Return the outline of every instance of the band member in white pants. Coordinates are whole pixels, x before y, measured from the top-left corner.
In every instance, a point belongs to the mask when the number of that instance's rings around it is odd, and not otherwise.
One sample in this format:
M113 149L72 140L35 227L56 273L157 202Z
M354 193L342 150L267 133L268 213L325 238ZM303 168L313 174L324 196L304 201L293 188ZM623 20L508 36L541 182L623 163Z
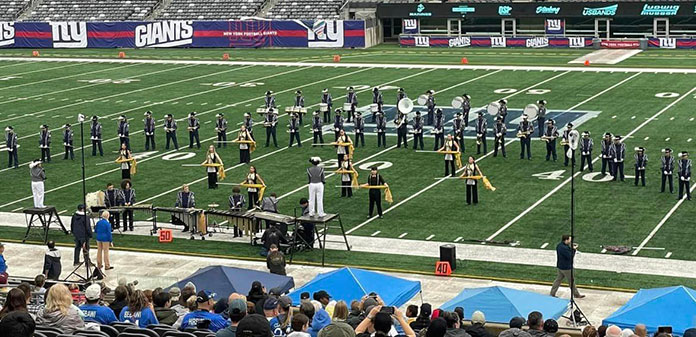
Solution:
M44 182L46 178L45 172L42 166L42 162L40 160L36 160L29 164L29 168L30 166L31 182L34 205L35 208L44 208Z
M312 166L307 169L309 188L309 216L314 217L318 216L323 218L325 215L323 207L323 200L325 179L324 168L320 166L321 160L319 157L313 157L309 159Z

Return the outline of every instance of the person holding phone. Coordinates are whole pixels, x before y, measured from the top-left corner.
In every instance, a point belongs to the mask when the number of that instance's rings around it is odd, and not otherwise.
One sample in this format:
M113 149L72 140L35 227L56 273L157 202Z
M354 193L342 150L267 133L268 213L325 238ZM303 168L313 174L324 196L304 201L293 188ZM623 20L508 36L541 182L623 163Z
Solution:
M393 306L376 305L372 309L359 325L355 328L356 337L369 337L373 335L376 337L383 337L390 336L390 332L393 328L393 320L396 320L402 328L406 337L415 337L416 335L406 321L403 313Z
M558 271L557 276L552 286L550 295L554 297L563 280L567 279L572 288L573 293L575 298L584 298L585 296L580 294L572 277L573 261L578 245L572 242L572 237L566 234L562 236L562 241L556 246L557 256L557 269Z

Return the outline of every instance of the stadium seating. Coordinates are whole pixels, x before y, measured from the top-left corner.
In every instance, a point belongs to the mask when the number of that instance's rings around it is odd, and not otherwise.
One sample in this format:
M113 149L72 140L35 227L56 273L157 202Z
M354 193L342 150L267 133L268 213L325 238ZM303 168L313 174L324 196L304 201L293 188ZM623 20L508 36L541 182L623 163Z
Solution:
M16 19L20 15L23 10L29 6L30 2L29 0L15 0L13 1L4 1L0 2L0 21L12 21Z
M273 19L339 19L339 10L343 4L343 0L281 0L267 12L266 17Z
M91 0L87 1L75 0L44 0L38 4L25 21L126 21L143 20L149 15L157 4L159 0Z
M256 14L264 4L265 0L174 0L167 6L166 6L156 18L163 20L167 19L208 20L220 20L239 19L242 17L252 16Z

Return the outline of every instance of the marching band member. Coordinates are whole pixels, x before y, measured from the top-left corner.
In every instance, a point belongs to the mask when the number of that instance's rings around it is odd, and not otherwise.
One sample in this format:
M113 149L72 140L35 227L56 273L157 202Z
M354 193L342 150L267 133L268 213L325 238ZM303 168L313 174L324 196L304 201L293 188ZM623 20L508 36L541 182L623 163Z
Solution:
M546 162L553 158L553 162L557 160L556 140L559 135L554 119L550 119L546 122L546 126L542 138L546 143Z
M62 127L64 128L63 135L63 143L65 152L64 153L64 160L68 159L69 155L71 160L74 160L73 141L74 134L71 128L71 124L66 124Z
M182 185L182 190L177 193L177 199L176 197L175 207L188 209L191 208L195 208L195 196L194 192L191 192L188 184ZM183 232L188 232L190 229L188 223L181 221L184 225Z
M442 115L442 110L438 108L436 111L436 115L433 128L431 132L435 137L435 143L434 148L435 152L439 148L444 144L444 119Z
M165 149L169 150L170 142L171 142L176 150L178 150L178 144L176 132L177 126L176 120L174 120L172 114L167 114L166 119L164 124L164 128L166 137L166 144Z
M116 161L123 161L120 163L122 175L122 179L131 179L131 167L132 161L129 161L132 157L131 151L127 149L127 145L123 142L119 151L119 155Z
M618 135L614 137L614 142L610 148L610 155L613 160L613 171L612 169L613 180L616 181L620 178L623 183L624 179L624 170L625 148L625 144L621 141L622 137Z
M690 183L691 172L692 162L688 157L688 151L683 151L680 155L681 159L679 161L679 190L678 188L679 196L678 200L681 200L685 191L687 200L691 200Z
M478 192L477 188L478 184L478 179L466 179L466 201L468 205L474 204L478 204ZM462 177L472 177L478 175L479 176L483 176L478 165L477 164L473 156L469 156L467 164L465 164L464 168L464 172Z
M530 136L534 131L533 125L528 120L527 114L522 114L523 120L518 126L517 131L518 131L517 135L520 139L521 148L520 159L524 159L525 150L526 148L527 156L528 160L531 160L531 140ZM502 122L505 123L505 118L501 116Z
M103 156L102 139L102 127L98 120L98 116L92 116L92 122L90 126L90 137L92 144L92 156L96 156L97 147L98 148L100 156Z
M468 127L470 110L471 108L471 104L470 99L471 99L470 95L469 95L465 93L462 96L464 100L462 103L462 109L464 125L466 127ZM462 151L464 151L464 147L462 145ZM462 139L462 143L463 145L463 141Z
M462 112L457 112L455 117L452 122L453 124L453 134L456 141L458 141L461 151L465 153L464 130L466 122L462 116Z
M298 108L303 108L305 105L304 96L303 98L302 92L301 90L297 90L295 94L296 94L293 107ZM303 126L303 114L298 112L299 116L299 124Z
M427 117L427 125L432 125L434 124L434 120L435 108L436 104L434 96L434 92L433 90L429 90L425 92L428 96L427 95L426 105L428 110Z
M217 117L215 130L217 135L217 142L218 140L217 146L218 148L222 147L226 147L228 122L224 117L224 113L219 113L215 116Z
M483 152L486 153L487 151L487 142L486 138L487 132L487 121L484 117L483 113L479 112L476 126L477 138L477 154L481 154L481 145L483 145Z
M344 130L341 130L338 138L336 141L337 143L348 144L346 145L340 145L336 147L338 163L338 167L340 168L343 160L346 155L350 158L350 147L353 142L350 138L345 132Z
M365 146L364 133L364 129L365 123L361 113L357 111L354 122L355 140L356 138L355 144L356 148L360 143L364 148Z
M156 147L155 142L155 131L156 125L154 118L152 118L152 111L146 111L145 114L144 126L145 140L145 150L148 151L151 145L154 151Z
M273 91L269 91L271 90L265 92L264 106L267 111L271 109L276 109L275 98Z
M45 171L40 160L35 160L29 164L31 180L31 185L32 189L34 208L44 208L44 181L46 180L46 176ZM680 182L680 188L681 186L681 180Z
M585 161L588 165L589 172L593 172L592 154L593 148L593 141L591 135L589 131L584 131L582 135L583 138L581 139L579 147L580 147L581 158L581 162L580 171L584 171Z
M332 97L328 90L328 88L324 88L322 92L321 103L327 104L327 109L328 110L324 111L323 118L325 123L329 123L331 119L330 115L332 110Z
M372 112L372 121L375 121L377 111L378 112L383 112L383 96L378 87L374 87L372 91L372 102L373 104L377 104L378 109L377 110Z
M254 122L252 119L251 114L247 113L245 113L244 116L245 118L243 122L246 129L253 140L255 140L255 138L253 134L253 130Z
M377 113L376 124L376 130L378 143L377 146L379 147L384 146L386 149L386 126L387 124L386 119L383 112L379 112Z
M501 118L502 117L504 124L508 113L507 103L507 99L502 99L498 101L500 105L498 114Z
M111 183L107 183L106 188L104 192L105 197L104 199L106 208L114 208L122 205L122 201L120 198L120 191L114 188L114 185ZM111 225L112 231L120 229L120 213L115 211L113 212L109 212L110 216L108 220Z
M250 163L251 158L250 154L251 144L247 143L239 143L240 157L240 163ZM236 141L253 141L253 138L247 128L246 125L242 125L239 132Z
M563 131L561 144L562 142L563 148L564 166L568 166L569 161L569 157L567 155L568 151L570 148L569 141L570 143L570 132L572 131L573 125L572 123L568 123L565 130ZM572 160L571 160L573 165L575 162L575 158L573 154Z
M136 201L136 194L134 189L132 189L132 182L128 179L124 179L121 183L121 189L119 192L119 196L121 201L124 206L132 206ZM133 211L126 208L123 212L123 230L124 232L128 230L129 227L132 232L134 230L133 221Z
M224 164L221 158L217 153L214 145L210 145L205 161L201 164L220 164L220 167L211 166L207 166L206 169L208 177L208 183L209 189L216 189L218 186L217 182L219 170L224 170ZM225 176L220 176L223 178Z
M420 111L416 111L416 115L413 121L413 133L414 137L413 142L414 142L413 149L417 149L420 144L420 150L423 150L424 145L423 142L423 128L424 124L423 119Z
M348 88L348 92L346 96L346 103L350 103L351 107L349 112L347 112L347 122L351 122L351 120L355 113L358 102L357 99L357 95L355 92L353 87L352 86Z
M39 146L41 150L41 162L50 162L51 158L50 152L51 138L51 133L47 125L42 125L40 128Z
M506 126L503 122L502 118L498 117L496 123L493 128L495 138L494 151L493 157L497 157L498 149L500 147L503 157L506 157L505 144Z
M445 166L445 176L454 176L456 172L455 165L455 155L448 153L444 154ZM445 152L455 151L459 152L460 150L458 143L454 139L454 138L451 134L448 135L446 140L441 148L437 150L438 152L447 151ZM451 169L451 175L450 172L450 167Z
M537 126L539 129L539 137L541 138L543 134L543 126L545 125L546 117L546 111L547 113L546 104L547 102L544 100L539 100L537 101L538 109L537 122Z
M307 169L309 197L309 210L308 214L311 218L316 216L323 217L326 215L323 208L323 199L325 179L324 167L320 166L321 160L319 157L311 157L309 161L313 165Z
M17 153L18 145L18 138L12 126L5 127L6 132L5 141L9 159L8 168L11 168L14 164L14 168L18 168L18 151Z
M200 145L199 132L200 124L199 120L196 116L196 112L194 111L189 113L187 122L188 124L187 128L189 133L189 148L193 148L193 142L195 138L197 148L200 149Z
M241 211L244 207L246 201L244 196L240 194L240 188L236 186L232 190L233 194L229 196L229 207L231 211ZM233 237L238 237L243 236L243 232L239 229L237 225L234 225L233 233Z
M298 113L293 113L291 116L289 127L290 138L289 145L288 147L292 147L294 140L297 140L297 146L300 147L302 146L300 138L300 131L301 123L298 119Z
M352 198L352 175L348 173L342 173L341 176L341 186L342 184L341 193L341 197L345 197ZM339 168L345 171L352 171L354 170L352 162L347 154L343 156L343 160Z
M675 165L675 160L672 155L672 151L670 148L666 148L662 151L664 155L661 159L661 170L662 174L661 185L661 193L665 192L665 184L666 180L669 180L669 186L670 194L673 194L673 172Z
M242 184L260 184L264 186L266 185L264 181L261 177L257 172L255 166L251 165L249 168L249 172L246 177ZM249 210L253 209L259 202L259 189L254 187L249 187L247 190L248 194L249 204L247 208Z
M119 142L120 144L124 144L125 143L128 149L130 149L129 134L129 123L127 118L125 115L121 115L118 119L117 133L119 138Z
M269 147L271 136L273 139L274 147L278 148L276 133L277 129L278 117L277 110L272 108L265 114L264 126L266 129L266 142L265 147Z
M320 116L320 111L315 111L313 114L312 128L313 132L313 144L324 143L323 139L322 126L322 120Z
M398 112L397 117L394 122L396 126L397 132L397 148L401 148L401 143L403 140L404 148L408 148L407 138L408 134L408 122L407 115L401 112Z
M343 130L343 126L344 120L342 116L341 115L341 109L337 108L335 111L334 121L333 125L335 136L335 140L337 140L339 136L341 131Z
M643 147L638 147L634 155L635 163L635 181L634 183L636 187L640 178L643 186L645 186L645 169L648 162L648 157Z
M610 132L605 132L603 140L602 138L601 147L602 168L601 171L602 175L605 176L608 168L610 174L612 174L612 159L611 155L610 150L612 146L612 136Z
M406 98L407 98L407 94L405 92L404 88L399 88L397 91L397 98L396 103L397 107L401 99Z
M378 215L381 220L383 217L381 202L381 193L380 189L369 189L369 211L368 218L372 217L374 206L376 206ZM388 186L381 175L380 175L376 166L373 166L368 177L367 184L365 185L372 186Z

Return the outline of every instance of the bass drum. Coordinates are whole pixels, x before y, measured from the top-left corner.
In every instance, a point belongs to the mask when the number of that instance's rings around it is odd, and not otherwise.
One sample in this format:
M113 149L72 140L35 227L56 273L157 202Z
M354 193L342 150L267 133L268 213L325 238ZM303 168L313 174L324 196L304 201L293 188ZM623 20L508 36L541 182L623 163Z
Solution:
M464 98L460 96L456 97L452 100L451 105L453 108L458 109L462 108L464 100Z
M497 116L499 112L500 106L501 105L497 102L493 102L488 104L487 109L488 114L492 116Z
M529 104L525 107L524 112L524 114L527 114L529 120L531 120L536 119L539 109L537 105L533 104Z

